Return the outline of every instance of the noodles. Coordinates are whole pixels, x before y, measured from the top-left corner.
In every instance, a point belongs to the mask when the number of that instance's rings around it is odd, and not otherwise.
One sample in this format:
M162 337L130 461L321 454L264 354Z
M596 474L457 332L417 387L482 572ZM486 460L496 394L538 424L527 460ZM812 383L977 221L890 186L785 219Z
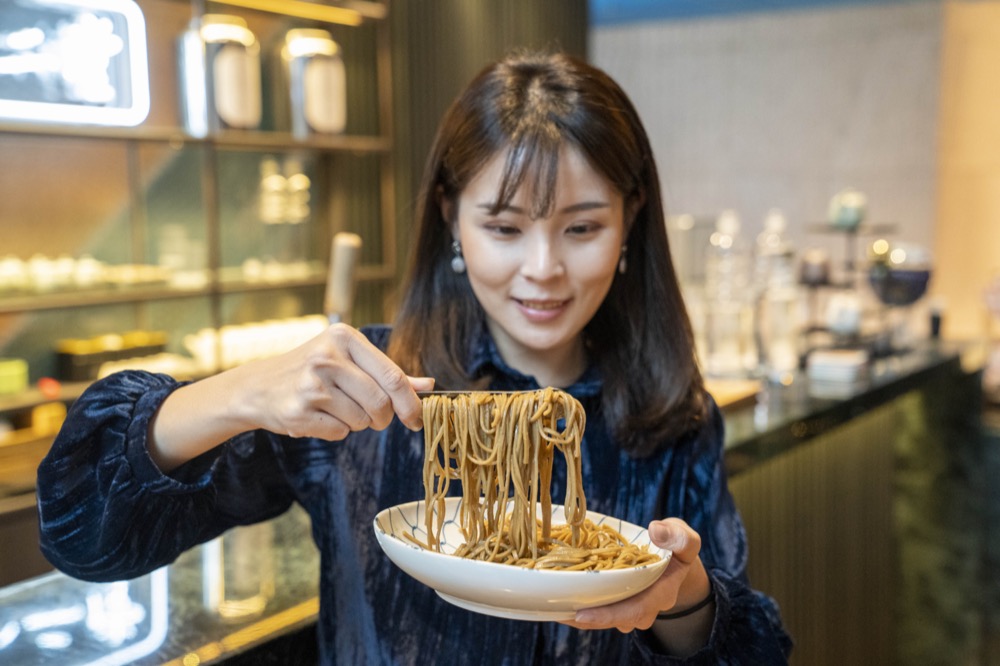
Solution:
M474 392L451 395L431 394L423 399L425 454L423 480L425 491L427 544L413 540L428 549L440 551L445 501L452 480L461 481L462 501L458 522L466 540L454 554L472 559L545 569L594 570L638 566L660 559L646 549L629 543L615 530L605 525L598 526L586 518L586 501L582 485L580 445L585 425L585 411L576 399L564 392L549 388L536 391L504 393ZM566 524L551 526L551 476L555 449L563 454L568 472L564 502Z

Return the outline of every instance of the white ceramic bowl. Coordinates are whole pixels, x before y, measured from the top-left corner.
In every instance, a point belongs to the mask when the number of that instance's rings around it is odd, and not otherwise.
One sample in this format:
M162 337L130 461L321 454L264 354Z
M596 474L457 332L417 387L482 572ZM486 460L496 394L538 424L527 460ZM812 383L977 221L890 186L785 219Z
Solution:
M464 540L457 521L461 498L447 498L446 503L446 521L442 536L442 553L425 550L403 538L406 533L426 543L424 501L416 501L382 510L374 519L374 530L380 545L391 561L412 577L434 589L443 599L466 609L494 616L531 620L571 620L577 610L612 603L636 594L652 584L662 573L669 561L671 552L651 544L647 530L619 519L588 511L588 518L596 524L607 524L619 531L629 542L647 546L662 559L654 563L638 567L605 571L579 571L575 572L527 569L509 565L471 560L450 555ZM553 506L552 524L565 523L563 506Z

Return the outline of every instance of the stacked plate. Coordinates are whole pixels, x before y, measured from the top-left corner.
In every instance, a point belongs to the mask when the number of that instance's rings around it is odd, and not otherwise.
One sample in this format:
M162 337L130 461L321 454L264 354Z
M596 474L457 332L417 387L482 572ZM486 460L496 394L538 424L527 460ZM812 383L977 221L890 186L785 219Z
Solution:
M836 349L834 350L816 350L809 355L807 365L807 375L809 379L809 394L815 397L843 397L852 393L867 383L869 375L870 359L868 351L863 349Z

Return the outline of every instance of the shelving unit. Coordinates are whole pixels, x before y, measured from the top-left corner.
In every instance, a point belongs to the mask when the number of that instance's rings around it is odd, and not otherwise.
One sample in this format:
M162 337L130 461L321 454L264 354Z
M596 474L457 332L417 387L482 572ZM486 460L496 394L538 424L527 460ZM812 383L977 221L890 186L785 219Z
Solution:
M219 328L265 312L271 302L276 316L320 314L331 238L338 230L360 233L365 244L358 272L359 294L355 324L381 317L384 308L380 294L397 273L392 121L392 66L387 2L349 0L334 6L287 0L137 0L147 17L152 99L151 115L142 126L128 128L0 122L0 156L8 166L7 187L0 181L0 195L6 202L0 213L0 255L11 253L26 261L31 254L106 254L122 263L154 265L155 231L176 218L203 244L202 281L194 286L149 285L130 287L101 287L38 291L0 291L0 355L28 358L32 383L52 372L56 340L119 328L178 326L176 338L201 326ZM343 48L348 80L348 129L343 135L313 135L303 140L276 126L267 113L261 130L218 132L203 138L187 134L178 114L174 41L193 17L205 13L229 13L243 17L266 45L290 27L327 28ZM309 269L281 279L250 279L239 272L240 251L253 256L252 242L259 242L258 255L279 246L252 217L253 196L247 175L257 176L262 158L299 159L312 178L309 228L298 241ZM49 400L33 388L22 396L0 397L0 417ZM58 399L71 402L83 388L74 383Z

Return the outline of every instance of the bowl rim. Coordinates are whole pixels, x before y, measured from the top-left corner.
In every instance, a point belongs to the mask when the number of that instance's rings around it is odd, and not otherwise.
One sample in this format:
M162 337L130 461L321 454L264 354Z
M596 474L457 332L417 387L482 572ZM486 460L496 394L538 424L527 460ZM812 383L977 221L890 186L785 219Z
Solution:
M665 568L674 554L671 550L659 547L650 539L648 543L651 552L659 556L658 560L640 565L615 569L571 571L556 569L541 569L524 567L503 563L463 558L450 553L428 549L406 540L384 529L379 521L381 516L388 516L392 510L399 510L425 503L424 498L384 508L377 513L373 520L373 528L377 535L422 553L441 558L455 559L489 567L483 571L495 570L505 572L520 571L529 572L533 575L581 576L608 575L626 576L635 572L653 568ZM612 520L620 523L618 531L625 525L638 529L640 536L648 534L648 527L642 527L628 521L595 511L587 510L587 517L593 521L593 516L598 516L603 520ZM461 503L462 497L449 497L445 498L447 504ZM550 506L554 512L559 509L563 509L563 505L554 503Z

